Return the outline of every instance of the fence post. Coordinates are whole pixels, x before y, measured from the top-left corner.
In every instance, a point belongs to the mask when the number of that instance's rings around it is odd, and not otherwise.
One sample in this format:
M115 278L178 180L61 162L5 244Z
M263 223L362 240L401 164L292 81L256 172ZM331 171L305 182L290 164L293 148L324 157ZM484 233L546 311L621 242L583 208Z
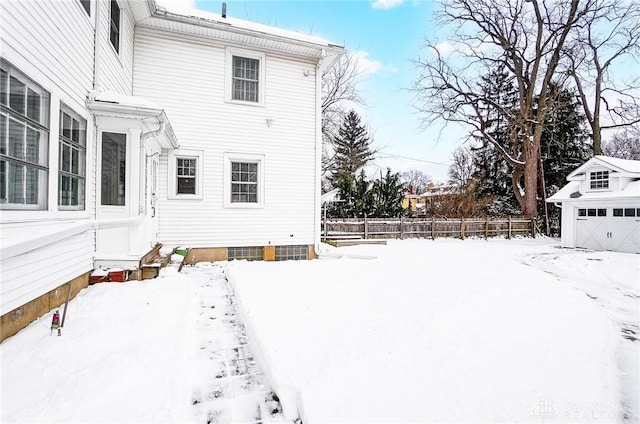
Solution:
M535 238L536 236L536 219L532 217L531 220L531 229L532 237Z
M366 240L368 236L368 229L367 218L365 214L364 221L364 239Z
M465 223L464 218L461 218L461 239L464 240L465 238Z
M489 218L487 215L485 222L485 240L489 239L488 238L489 228Z
M435 219L436 218L432 217L431 224L431 236L432 240L435 240L435 227L434 229L435 223Z
M403 218L401 215L400 220L400 238L402 241L403 237Z
M512 231L512 220L510 215L508 218L508 239L511 239Z

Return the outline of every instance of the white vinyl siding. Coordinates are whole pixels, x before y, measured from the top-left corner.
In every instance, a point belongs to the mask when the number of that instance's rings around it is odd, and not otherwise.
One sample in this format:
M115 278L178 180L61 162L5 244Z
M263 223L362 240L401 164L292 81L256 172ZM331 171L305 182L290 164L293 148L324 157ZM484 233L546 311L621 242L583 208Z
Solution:
M314 243L315 185L316 180L315 157L316 117L315 112L315 63L265 54L263 62L265 107L247 107L247 102L232 102L227 100L226 66L228 50L225 46L199 39L168 35L141 27L136 32L136 53L133 95L144 97L164 107L182 148L204 151L202 201L196 203L171 199L168 184L169 157L165 153L160 157L159 218L159 237L167 244L185 244L192 247L243 246L291 244L304 245ZM262 155L265 159L263 207L242 209L225 207L225 153Z
M94 208L88 207L84 210L58 210L59 152L59 125L60 109L62 102L87 122L87 128L92 128L93 121L85 106L86 99L93 86L95 19L86 12L78 0L72 1L0 1L0 15L1 19L0 42L3 58L49 94L47 159L48 177L46 182L47 210L3 210L0 226L4 244L8 246L17 241L23 244L36 235L78 224L84 219L93 218ZM0 284L0 296L3 314L35 298L92 269L95 235L93 231L87 231L78 235L64 239L12 258L0 258L2 277ZM87 153L91 159L87 164L87 184L90 188L85 203L91 206L95 200L95 170L93 163L95 156L94 142Z
M131 95L132 89L133 57L134 53L133 41L135 22L126 2L118 2L120 9L120 22L118 36L118 50L113 46L111 40L111 0L98 2L96 6L100 8L98 15L97 39L98 43L96 65L96 88L101 91L114 91L122 94Z

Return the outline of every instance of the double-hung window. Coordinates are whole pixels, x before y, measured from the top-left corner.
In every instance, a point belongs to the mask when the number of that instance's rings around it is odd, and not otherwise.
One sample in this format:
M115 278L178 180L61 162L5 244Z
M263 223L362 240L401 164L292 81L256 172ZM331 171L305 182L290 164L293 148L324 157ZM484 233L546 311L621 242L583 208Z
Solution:
M3 209L29 209L42 210L47 208L48 152L49 126L49 94L34 82L3 59L0 63L0 204Z
M265 62L265 55L262 53L232 48L227 49L227 101L242 103L253 105L263 105L265 88L264 86Z
M264 160L265 156L260 154L230 153L225 153L224 158L224 174L225 172L224 185L225 207L236 208L260 208L264 206Z
M257 59L237 56L233 56L233 80L232 99L237 100L251 102L259 102L259 77L260 61Z
M110 0L110 33L109 31L110 38L110 42L117 52L119 52L120 42L120 28L121 20L120 15L121 15L119 6L117 0Z
M597 171L590 173L590 189L609 189L609 171Z
M202 199L202 181L203 159L203 151L199 150L179 149L169 151L169 164L168 197L171 199Z
M85 162L86 152L86 121L77 114L64 105L61 105L60 116L59 159L58 203L60 209L84 209L85 178L86 172Z
M176 194L187 194L196 195L197 163L197 158L178 158L176 158L177 162L176 166L177 176L177 181Z
M252 162L241 162L231 161L231 203L258 203L258 163Z

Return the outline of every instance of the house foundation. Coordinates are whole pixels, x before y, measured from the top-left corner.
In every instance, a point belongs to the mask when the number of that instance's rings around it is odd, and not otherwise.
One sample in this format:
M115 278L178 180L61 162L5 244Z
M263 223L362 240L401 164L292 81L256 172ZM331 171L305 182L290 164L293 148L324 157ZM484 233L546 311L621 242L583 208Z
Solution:
M68 295L71 300L83 289L88 287L90 273L85 273L31 301L3 315L0 319L0 342L14 335L34 321L51 310L61 306L66 302Z

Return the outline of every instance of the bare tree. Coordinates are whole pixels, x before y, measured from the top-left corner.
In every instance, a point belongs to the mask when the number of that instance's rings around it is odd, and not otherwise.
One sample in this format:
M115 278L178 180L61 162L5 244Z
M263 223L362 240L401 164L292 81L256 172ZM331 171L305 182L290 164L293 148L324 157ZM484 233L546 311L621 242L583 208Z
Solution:
M474 172L474 167L472 157L468 149L464 147L460 147L453 151L451 161L452 162L449 168L448 174L450 183L460 190L464 189L468 187Z
M626 59L637 64L637 59L640 52L640 2L626 0L594 0L590 9L576 29L566 49L567 71L574 81L587 120L592 132L594 155L602 154L602 131L630 126L640 122L640 78L636 78L625 83L618 79L612 79L613 68L618 64L624 65Z
M359 78L361 74L358 59L358 55L353 52L346 52L332 68L328 69L322 77L322 101L321 108L323 145L322 168L323 175L332 172L334 168L334 152L332 143L336 136L339 128L349 110L355 105L365 106L366 104L358 89Z
M640 160L640 128L632 128L630 127L616 133L613 138L603 143L603 153L608 156L624 159L635 160Z
M537 216L537 194L541 138L546 115L557 91L554 81L564 45L571 30L585 14L593 0L558 1L554 0L440 0L441 10L438 16L444 24L453 26L454 51L449 54L436 44L428 41L426 46L432 54L429 59L417 59L415 63L421 73L413 88L416 96L418 110L423 113L425 126L439 119L464 123L471 127L471 135L483 138L490 142L512 167L512 188L525 216ZM503 66L514 78L517 89L517 107L509 110L491 98L477 83L480 75L497 66ZM489 112L495 110L508 119L509 134L505 142L491 136Z
M432 182L432 177L424 172L417 170L409 170L401 173L401 178L406 188L411 190L413 194L421 194L425 192L428 188L428 184Z

